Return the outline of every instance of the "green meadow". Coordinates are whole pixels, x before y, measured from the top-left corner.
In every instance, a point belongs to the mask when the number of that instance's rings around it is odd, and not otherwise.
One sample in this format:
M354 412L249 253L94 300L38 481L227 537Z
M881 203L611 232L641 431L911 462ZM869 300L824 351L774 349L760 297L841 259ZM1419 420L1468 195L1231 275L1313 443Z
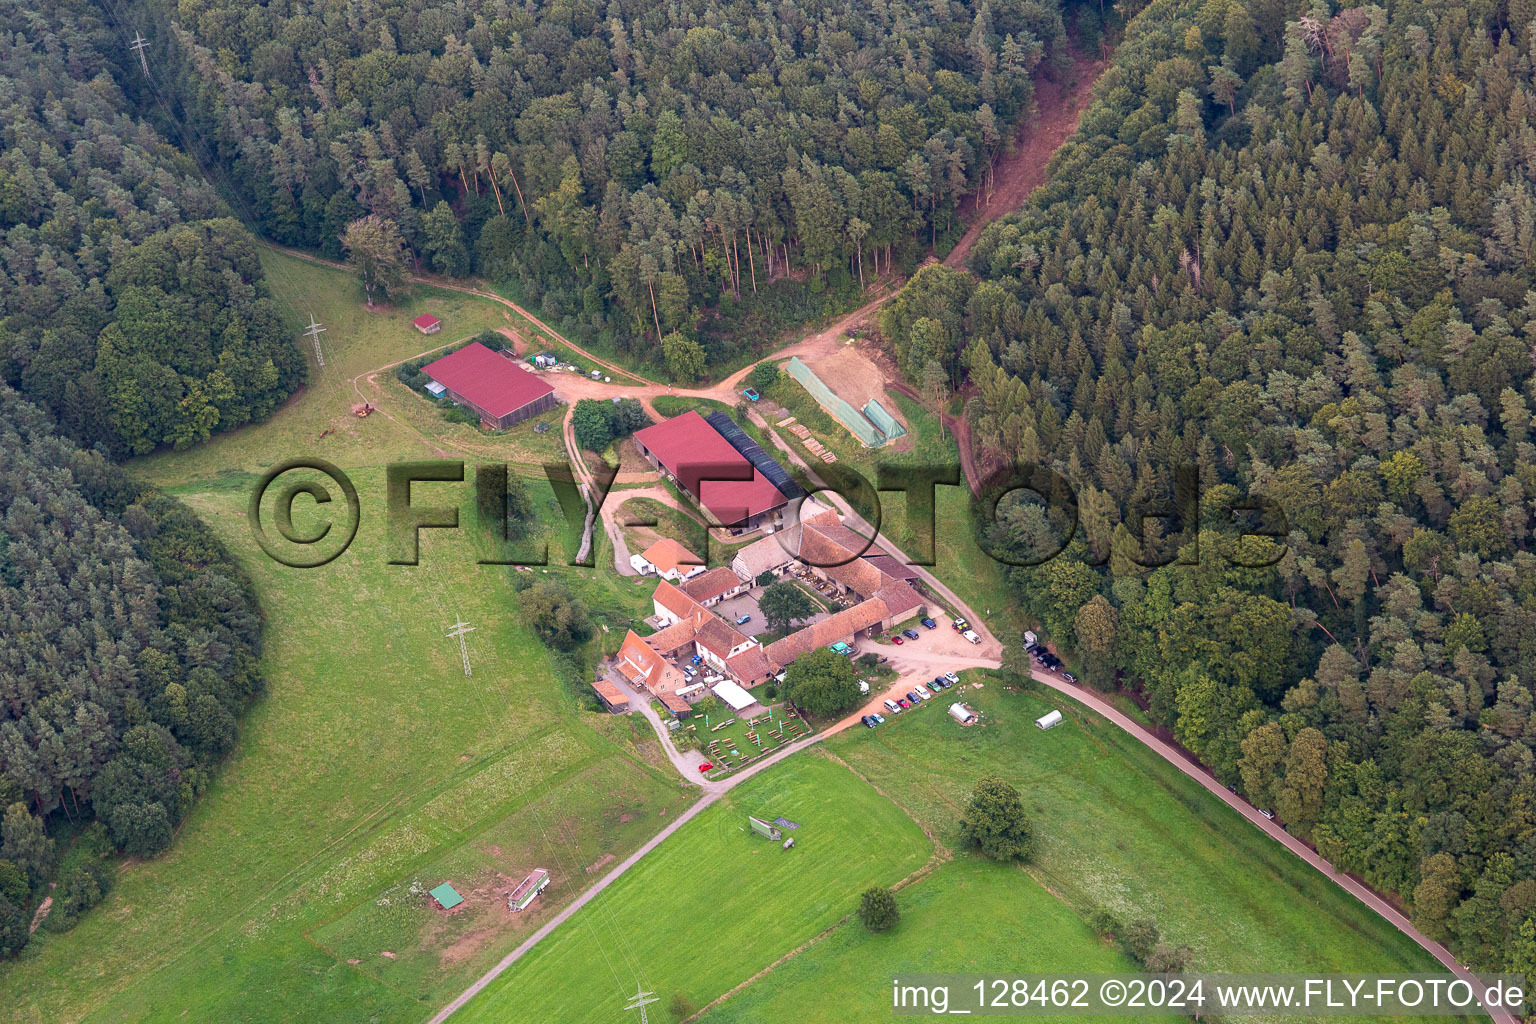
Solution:
M47 1022L91 1020L416 1021L428 1016L524 935L687 806L690 800L643 722L580 711L582 680L573 680L517 618L511 568L478 564L488 550L474 532L473 483L417 483L414 504L458 506L462 529L422 531L420 565L391 565L384 518L385 464L438 455L422 431L472 452L467 461L520 460L519 440L445 422L431 405L401 389L384 416L351 417L355 376L496 323L501 316L489 302L422 288L408 306L366 313L348 276L266 251L269 275L302 324L310 310L325 323L326 367L311 364L312 382L271 419L188 451L164 453L134 464L134 472L170 490L205 518L253 577L266 617L263 660L267 689L243 719L240 742L163 857L124 864L113 895L69 933L40 932L19 961L0 968L6 1021ZM344 554L318 569L288 569L263 555L251 535L246 504L262 470L289 457L331 460L354 480L362 507L357 539ZM555 574L596 608L600 644L617 643L629 618L649 607L646 594L608 572L563 566L570 537L548 485L534 479L532 486ZM553 883L527 913L507 914L503 894L535 867L550 870ZM422 893L447 880L467 898L453 912L443 912ZM473 674L466 677L457 643L444 634L460 617L475 627L466 639ZM423 309L444 318L445 333L425 339L408 324ZM323 510L301 498L293 522L298 532L313 531Z
M958 817L977 777L999 774L1020 789L1036 826L1036 852L1029 873L1083 918L1105 908L1123 921L1151 917L1170 942L1191 946L1197 966L1214 971L1438 971L1434 959L1380 917L1273 841L1194 782L1107 722L1064 698L1007 689L993 673L967 672L961 679L984 686L945 691L943 704L962 699L983 716L980 724L964 728L946 714L894 716L878 730L852 729L828 740L830 750L867 778L893 781L883 789L947 846L959 846ZM1033 720L1058 707L1067 720L1048 732L1037 729Z
M741 1024L769 1020L797 1021L801 1024L838 1024L888 1021L892 1014L892 975L913 973L1048 972L1132 972L1135 965L1116 949L1100 941L1076 913L1049 894L1018 867L965 857L946 864L898 894L901 921L891 931L875 934L854 919L702 1017L704 1024ZM1075 1019L1031 1013L1030 1021Z
M618 1020L625 999L640 983L663 998L651 1019L676 1020L672 1007L701 1007L854 911L859 893L871 885L896 883L929 861L933 847L916 824L876 790L827 758L807 751L741 784L680 829L459 1011L454 1020L502 1024ZM789 851L747 829L748 814L771 820L780 815L799 824Z

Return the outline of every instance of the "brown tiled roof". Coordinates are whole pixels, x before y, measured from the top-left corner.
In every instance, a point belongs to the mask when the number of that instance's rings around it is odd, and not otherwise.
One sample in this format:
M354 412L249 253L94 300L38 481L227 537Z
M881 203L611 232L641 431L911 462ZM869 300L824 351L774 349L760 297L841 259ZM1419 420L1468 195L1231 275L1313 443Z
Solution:
M755 645L725 662L727 669L746 686L752 686L768 678L773 673L766 655L761 647Z
M657 697L667 709L675 713L691 713L691 706L686 699L678 696L673 692L663 692Z
M900 580L912 580L921 578L920 574L915 567L907 565L891 555L870 553L865 556L865 560L869 562L893 579Z
M889 618L896 619L921 605L924 599L910 584L904 581L894 581L881 589L875 596L885 604Z
M682 587L685 594L697 601L708 601L740 586L743 582L732 569L723 566L712 569L685 582Z
M855 554L863 555L885 554L877 545L838 522L823 523L818 522L811 525L811 531L818 534L837 545L850 555Z
M649 686L653 681L658 680L665 661L648 643L632 631L628 631L616 658L617 666L622 673L633 682Z
M705 611L696 601L669 581L660 580L653 596L658 603L679 618L687 618L701 611Z
M693 641L698 631L697 627L690 618L671 625L643 639L652 650L664 654L668 654Z
M769 662L776 667L785 667L801 655L813 649L830 644L883 621L889 614L886 605L878 598L872 598L810 625L768 646L766 652Z
M820 569L826 575L865 598L873 596L886 586L897 581L883 573L866 559L860 558L846 564Z
M736 552L733 563L739 558L748 580L754 579L763 572L778 568L793 561L788 544L781 533L759 539Z
M673 538L662 538L650 546L642 553L642 557L660 572L676 571L684 573L703 565L703 560L692 553Z
M732 648L747 642L749 638L732 627L719 617L709 613L706 621L700 624L697 630L696 642L722 659L726 658Z
M629 698L613 684L605 679L598 679L593 683L593 687L606 703L613 706L628 704Z

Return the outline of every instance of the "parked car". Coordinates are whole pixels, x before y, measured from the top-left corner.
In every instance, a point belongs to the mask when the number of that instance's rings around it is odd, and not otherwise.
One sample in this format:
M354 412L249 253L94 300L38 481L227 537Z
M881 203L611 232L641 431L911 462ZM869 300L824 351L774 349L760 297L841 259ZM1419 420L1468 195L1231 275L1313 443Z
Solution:
M1041 649L1038 644L1031 642L1026 642L1023 647L1026 652L1032 655L1038 653Z
M932 685L937 689L941 690L948 687L950 685L946 679L941 675L933 680Z
M875 724L876 724L872 716L866 714L861 717L861 721L867 728L874 728Z
M967 620L962 617L958 617L953 620L952 625L954 630L963 632L969 628L969 624Z
M1062 677L1065 682L1074 684L1078 682L1078 680L1075 674L1068 672L1063 672Z
M919 685L915 687L915 691L921 699L926 700L931 699L932 695L924 686Z
M961 634L964 639L973 644L980 644L981 638L973 631L969 629L964 629Z
M883 701L884 706L893 714L899 714L901 709L900 705L895 700L887 699Z
M958 674L954 672L948 672L944 677L950 685L958 684L959 680Z
M915 690L907 692L906 698L910 704L916 705L922 702L922 699Z
M712 770L714 766L712 763L704 762L697 767L700 772L706 772Z
M911 705L911 700L904 698L898 698L897 703L901 708L909 708Z
M904 641L901 635L896 635L891 638L892 643L896 645L902 645Z
M751 614L742 614L734 620L736 625L743 625L751 621Z
M920 623L926 628L931 630L937 627L936 621L927 617L920 618Z
M882 715L875 713L870 716L877 725L885 723L885 719Z
M1268 819L1270 820L1274 820L1275 816L1273 812L1269 810L1265 809L1260 809L1260 813Z
M903 636L910 640L918 640L920 635L914 630L909 628L902 631L902 636Z

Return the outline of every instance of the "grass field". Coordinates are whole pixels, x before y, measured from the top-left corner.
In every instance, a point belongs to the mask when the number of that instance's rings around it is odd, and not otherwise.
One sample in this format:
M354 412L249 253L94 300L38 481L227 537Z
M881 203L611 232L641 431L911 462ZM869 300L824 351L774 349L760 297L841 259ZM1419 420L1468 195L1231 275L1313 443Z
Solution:
M205 519L253 576L267 619L263 669L269 687L242 723L241 741L166 853L150 862L125 864L112 896L68 934L40 931L19 961L0 967L0 1018L25 1022L96 1020L419 1021L594 878L596 867L635 848L687 805L687 798L645 724L578 711L583 680L569 680L517 617L510 568L476 564L486 547L472 532L473 484L417 484L414 503L458 505L464 529L423 531L420 566L388 565L384 524L384 463L434 454L410 425L386 417L350 418L352 374L420 351L430 342L409 329L408 317L430 308L454 331L472 332L499 318L489 302L427 292L410 305L382 313L363 313L346 275L268 253L286 272L271 275L327 324L327 368L272 419L187 452L167 453L132 465L134 472L171 490ZM290 569L268 559L251 539L245 506L260 469L291 456L330 458L354 479L363 509L357 540L346 553L320 569ZM600 642L619 639L628 616L649 608L648 595L607 571L563 567L565 527L546 483L533 481L534 496L553 541L549 571L599 607ZM550 870L554 882L530 911L515 916L494 908L502 893L535 866ZM452 881L470 899L447 915L410 891ZM475 674L465 677L457 646L443 634L458 616L475 626L467 641ZM294 524L311 525L304 498Z
M984 680L984 689L948 690L982 714L982 724L963 728L946 714L896 715L878 730L852 729L827 741L831 750L868 778L903 780L888 792L947 846L959 845L958 813L978 777L996 773L1019 787L1036 822L1038 854L1030 872L1083 916L1104 907L1124 919L1152 917L1170 940L1193 947L1196 964L1208 970L1413 971L1438 969L1432 959L1402 934L1121 731L1070 702L1006 690L993 675L970 672L964 681ZM1038 731L1032 721L1053 707L1061 707L1068 721L1050 731Z
M663 998L650 1015L659 1022L678 1019L668 1009L674 999L701 1007L854 910L861 891L872 884L892 884L926 862L932 847L911 819L842 767L810 751L744 783L687 824L463 1008L454 1020L503 1024L619 1020L624 999L640 982ZM798 823L795 849L786 851L744 829L748 813L770 819L780 815Z
M1054 898L1019 868L969 857L946 864L898 894L901 922L889 932L872 935L856 918L702 1017L703 1024L750 1024L771 1020L813 1024L888 1021L892 1015L891 975L898 973L949 972L1128 972L1136 969L1130 960L1098 938L1071 909ZM1054 1019L1031 1013L1030 1021Z

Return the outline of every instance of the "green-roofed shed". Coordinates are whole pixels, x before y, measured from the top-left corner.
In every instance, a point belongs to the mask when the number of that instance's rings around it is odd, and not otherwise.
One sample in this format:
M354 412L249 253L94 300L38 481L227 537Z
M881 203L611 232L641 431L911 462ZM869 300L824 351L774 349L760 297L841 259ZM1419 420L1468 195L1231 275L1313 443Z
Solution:
M463 898L453 887L450 883L446 882L429 891L430 895L445 909L451 909L463 902Z

